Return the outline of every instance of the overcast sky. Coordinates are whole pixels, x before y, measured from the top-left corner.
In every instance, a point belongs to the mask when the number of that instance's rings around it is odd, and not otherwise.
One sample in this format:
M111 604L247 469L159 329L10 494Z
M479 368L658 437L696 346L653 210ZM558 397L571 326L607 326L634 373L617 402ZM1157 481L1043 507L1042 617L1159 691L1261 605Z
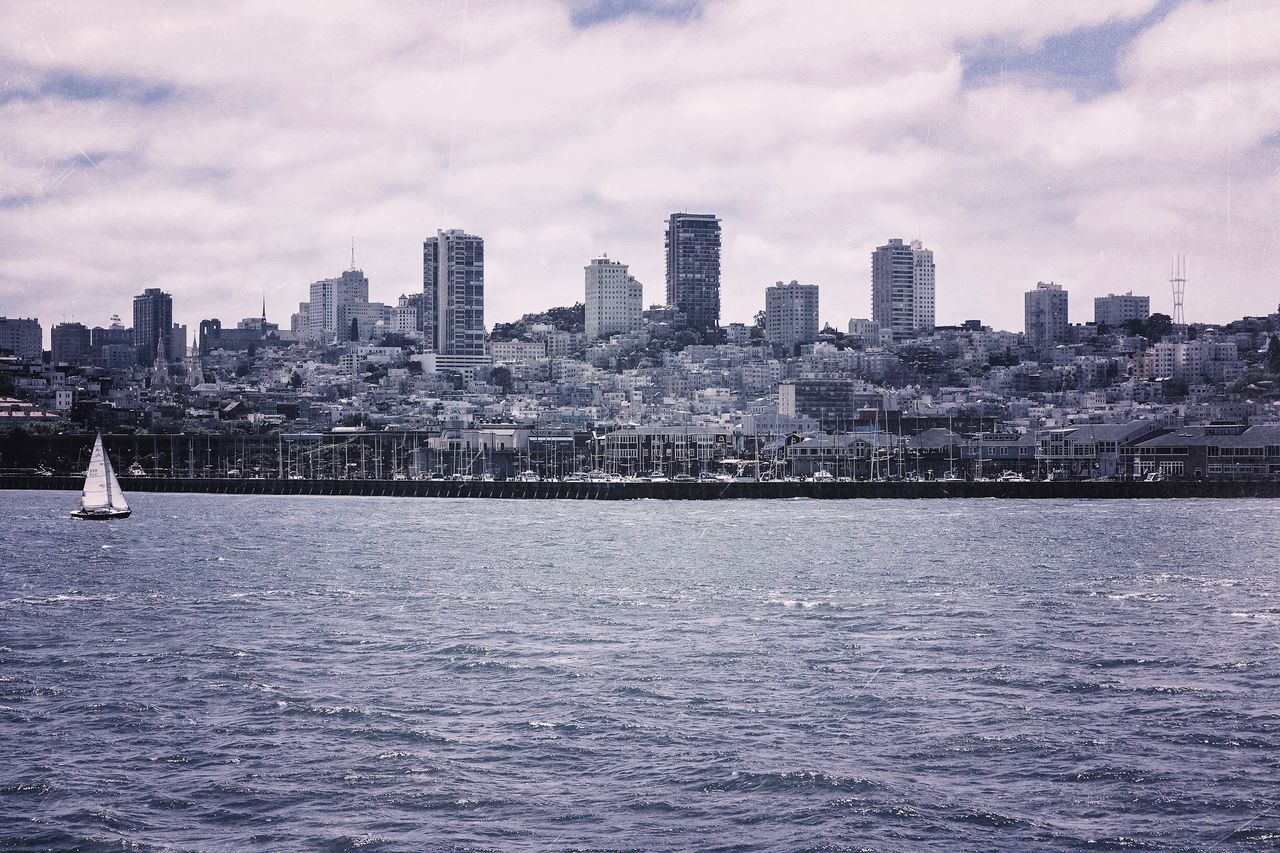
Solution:
M650 304L664 301L663 224L670 211L713 212L723 218L723 322L751 320L769 283L792 279L821 285L821 318L839 326L870 313L870 251L890 237L919 238L935 251L939 324L971 318L1020 331L1024 290L1051 279L1069 289L1073 322L1092 320L1092 296L1131 290L1151 296L1153 310L1171 312L1170 267L1175 252L1188 254L1187 319L1214 322L1275 311L1280 298L1280 5L1274 0L1062 2L856 2L852 0L444 0L370 4L313 2L8 2L0 16L0 314L38 317L47 328L64 319L104 325L113 312L131 321L131 297L148 286L172 292L178 322L257 315L265 291L269 318L285 326L311 280L337 275L350 264L350 239L377 301L421 289L421 240L441 228L461 228L486 238L487 324L583 298L583 265L603 252L630 265Z

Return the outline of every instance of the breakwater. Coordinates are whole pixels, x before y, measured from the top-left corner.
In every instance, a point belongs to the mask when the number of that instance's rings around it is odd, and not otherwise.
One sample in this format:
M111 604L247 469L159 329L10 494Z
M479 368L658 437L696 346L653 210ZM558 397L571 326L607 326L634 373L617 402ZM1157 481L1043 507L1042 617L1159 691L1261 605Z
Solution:
M840 482L787 481L707 483L647 482L557 482L414 480L120 477L126 493L161 492L262 495L394 496L398 497L603 500L653 499L668 500L756 499L876 499L1001 498L1005 499L1280 498L1280 482L1171 481L1155 482L1010 482L1006 481ZM83 480L78 477L25 475L2 475L0 489L80 490Z

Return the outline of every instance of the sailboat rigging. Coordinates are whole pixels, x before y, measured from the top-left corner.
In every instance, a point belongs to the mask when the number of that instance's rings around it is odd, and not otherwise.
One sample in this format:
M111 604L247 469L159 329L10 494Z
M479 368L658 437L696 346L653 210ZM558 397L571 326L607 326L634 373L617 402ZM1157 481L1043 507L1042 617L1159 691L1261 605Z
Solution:
M103 445L100 432L96 437L84 485L79 509L70 513L73 517L86 520L102 520L129 518L131 511L121 489Z

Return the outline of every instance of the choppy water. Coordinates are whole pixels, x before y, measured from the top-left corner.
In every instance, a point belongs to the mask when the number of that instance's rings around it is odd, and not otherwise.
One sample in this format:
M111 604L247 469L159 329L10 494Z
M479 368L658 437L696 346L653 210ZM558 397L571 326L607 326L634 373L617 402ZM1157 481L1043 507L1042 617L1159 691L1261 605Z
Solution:
M135 517L119 524L68 520L73 494L0 492L0 846L19 849L533 849L706 850L1267 849L1280 845L1280 532L1273 501L1080 502L925 501L620 503L134 495Z

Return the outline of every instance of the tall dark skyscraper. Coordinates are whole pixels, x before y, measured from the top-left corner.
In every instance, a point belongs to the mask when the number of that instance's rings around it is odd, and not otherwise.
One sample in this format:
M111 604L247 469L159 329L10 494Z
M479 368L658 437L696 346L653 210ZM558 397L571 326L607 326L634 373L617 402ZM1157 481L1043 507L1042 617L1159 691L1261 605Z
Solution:
M667 302L687 315L690 328L702 330L718 328L720 315L721 249L721 231L718 217L712 214L675 213L670 216L666 236L666 270Z
M158 340L164 348L164 355L167 361L175 357L172 346L173 324L172 297L158 288L146 288L142 294L134 297L133 310L133 344L137 350L139 363L149 365L155 361Z
M485 352L484 299L484 247L482 238L455 229L442 231L424 241L423 262L423 332L427 349L441 355L456 356L483 356Z

